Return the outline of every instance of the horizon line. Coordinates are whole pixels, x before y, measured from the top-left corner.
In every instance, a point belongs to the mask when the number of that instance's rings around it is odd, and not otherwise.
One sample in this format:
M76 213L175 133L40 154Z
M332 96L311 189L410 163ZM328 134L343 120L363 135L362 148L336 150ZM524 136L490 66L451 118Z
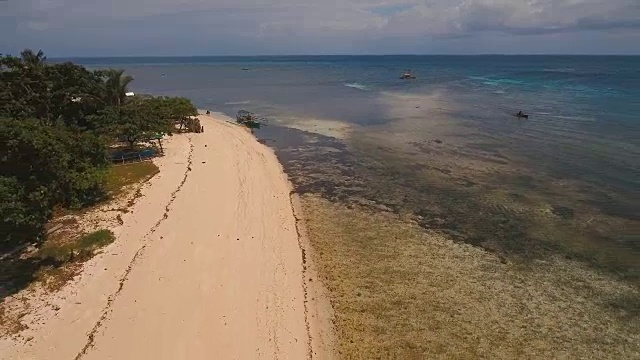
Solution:
M367 56L376 57L409 56L467 56L471 57L476 56L583 56L602 57L609 56L632 57L639 57L640 53L636 54L619 54L615 53L609 54L598 54L578 53L574 54L568 53L563 54L559 53L533 53L529 54L525 53L520 54L498 53L458 54L460 53L436 53L432 54L282 54L278 55L270 54L242 55L89 55L55 56L47 58L52 59L80 59L103 58L208 58L250 57L338 57L336 56L349 57Z

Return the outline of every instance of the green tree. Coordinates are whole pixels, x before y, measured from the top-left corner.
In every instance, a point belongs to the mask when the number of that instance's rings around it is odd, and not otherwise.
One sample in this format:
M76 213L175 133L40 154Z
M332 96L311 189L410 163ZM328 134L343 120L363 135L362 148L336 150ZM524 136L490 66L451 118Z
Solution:
M101 71L90 71L81 66L69 62L61 64L48 65L44 62L45 58L41 51L36 54L29 50L24 50L20 58L9 56L0 57L0 116L19 119L35 118L49 125L60 123L70 126L86 127L85 116L96 112L105 106L106 90Z
M41 49L36 54L30 49L26 49L21 52L21 60L26 66L38 68L39 66L40 68L45 65L46 57Z
M37 120L31 119L0 119L0 178L0 194L3 200L0 205L0 216L3 231L0 240L0 248L4 248L39 238L45 223L51 217L53 207L57 205L74 208L93 203L104 196L102 189L105 170L109 163L106 154L105 145L99 137L92 133L72 131L63 126L48 126Z
M109 165L104 138L89 125L88 116L102 110L106 105L106 89L102 72L88 70L81 66L72 63L48 64L42 51L24 50L19 57L0 55L0 195L2 199L0 203L0 248L6 248L41 238L43 228L57 205L72 208L81 207L103 198L103 181L105 170Z
M120 70L93 71L71 62L48 64L42 51L25 50L18 56L0 56L0 199L0 250L42 238L43 228L51 216L55 206L74 208L85 206L101 199L104 195L103 177L109 165L107 144L116 140L127 141L131 147L159 132L172 133L176 124L197 113L195 108L187 98L137 98L124 100L128 85L132 79Z
M19 58L11 56L4 56L0 58L0 103L2 106L0 109L0 115L18 118L24 118L31 117L44 120L46 121L49 117L49 111L50 101L48 91L50 84L46 75L45 57L39 51L36 55L30 50L24 50Z
M189 99L182 97L155 97L147 100L161 118L171 120L182 129L189 117L198 115L197 109Z
M151 137L156 133L163 132L170 133L173 128L173 122L163 116L164 113L158 110L151 101L144 99L140 99L128 102L121 106L110 106L101 111L96 115L92 116L91 120L103 135L111 137L111 139L128 142L130 147L141 141Z
M87 116L94 114L106 107L106 89L103 79L103 75L101 71L91 71L81 66L68 62L48 66L47 76L51 83L50 92L50 104L51 117L67 126L83 129L92 130L91 124L87 122Z
M114 106L118 106L123 105L125 101L129 83L133 81L133 77L128 75L124 75L124 70L109 69L111 70L105 70L104 74L106 77L105 84L106 88L107 104Z

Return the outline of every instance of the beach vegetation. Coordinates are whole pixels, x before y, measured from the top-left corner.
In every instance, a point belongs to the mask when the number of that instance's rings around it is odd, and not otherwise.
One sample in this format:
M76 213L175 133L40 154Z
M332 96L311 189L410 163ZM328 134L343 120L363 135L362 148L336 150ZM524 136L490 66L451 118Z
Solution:
M79 273L81 265L104 247L112 243L115 239L114 233L106 228L91 232L72 232L72 234L63 231L59 233L52 234L44 245L35 250L28 251L21 256L5 256L0 263L0 280L3 285L0 289L0 299L16 292L35 282L41 283L46 290L55 291L61 287Z
M79 209L107 199L110 192L108 183L111 166L109 152L121 142L131 148L152 138L156 139L175 130L175 124L198 112L188 99L164 97L127 97L126 93L133 78L120 70L91 70L72 62L50 63L42 51L23 50L19 56L0 55L0 196L4 199L0 203L0 251L6 251L32 243L42 243L45 225L53 216L54 208Z
M120 106L108 106L94 115L90 116L91 121L99 133L108 138L111 142L124 141L132 148L141 140L145 140L154 136L158 133L171 133L173 126L172 120L162 116L162 109L158 109L152 102L152 100L143 100L137 99L125 103Z
M129 185L145 181L156 175L160 170L153 162L143 161L142 162L138 162L120 165L112 167L107 171L105 188L110 197L115 197L122 193Z
M109 164L105 144L101 138L92 132L80 132L58 125L44 125L36 119L1 119L0 124L0 170L0 193L3 199L0 206L3 235L0 239L1 248L39 239L44 226L53 213L53 208L57 205L69 208L78 208L92 204L103 198L103 176Z
M43 125L53 126L59 125L80 130L91 130L86 117L106 106L106 90L102 72L88 70L81 66L69 62L52 64L45 63L46 57L36 54L29 50L24 50L20 57L6 56L0 57L0 117L14 119L35 119Z
M91 253L111 243L115 240L115 234L111 231L106 229L102 229L86 234L84 234L68 242L49 242L39 250L38 255L41 258L52 258L58 262L67 262L74 259L86 257Z
M198 115L197 109L189 99L182 97L153 97L148 100L148 102L151 107L158 115L162 119L171 121L179 130L187 127L189 120Z
M110 69L102 72L106 79L105 82L105 86L108 104L114 106L119 106L125 103L128 86L133 80L132 76L124 74L124 70L120 69Z

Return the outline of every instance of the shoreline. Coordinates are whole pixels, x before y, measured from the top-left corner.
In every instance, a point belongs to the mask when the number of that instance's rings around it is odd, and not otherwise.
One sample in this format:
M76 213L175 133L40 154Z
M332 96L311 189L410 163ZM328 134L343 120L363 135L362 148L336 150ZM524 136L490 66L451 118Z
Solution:
M310 240L300 196L296 191L284 168L284 164L278 159L274 149L255 138L265 148L274 156L279 167L281 174L285 176L289 191L290 206L295 220L298 242L302 258L305 299L305 310L307 322L307 330L310 344L311 358L326 359L334 359L338 358L336 331L334 324L334 314L328 290L322 280L322 276L319 272L314 251ZM247 133L247 129L237 125L231 116L223 112L213 111L208 116L205 109L198 109L199 117L215 117L219 120L240 128Z
M517 177L524 167L511 168L520 159L507 157L500 151L466 149L456 141L462 135L445 131L447 114L443 113L424 124L408 122L386 133L372 127L365 133L358 128L348 141L314 131L291 128L266 130L260 134L275 150L302 201L306 224L324 285L329 289L335 316L336 343L341 355L348 358L385 358L461 357L474 358L559 357L569 352L583 356L596 353L601 358L627 357L637 350L637 314L638 294L637 284L605 268L598 268L578 256L540 247L547 243L532 241L522 229L527 222L549 224L549 228L562 230L574 223L592 223L590 213L578 207L574 217L563 218L558 209L570 209L565 197L538 197L528 193ZM504 174L516 177L495 187L488 175ZM417 125L432 127L439 131L420 139ZM506 202L483 188L509 196ZM533 235L544 235L547 228L533 227L539 231ZM568 186L554 187L558 192L567 192ZM525 211L536 212L530 218Z
M339 355L356 358L433 356L440 355L474 357L557 356L568 349L577 354L622 355L634 350L633 308L638 290L608 274L560 256L521 262L456 239L449 233L423 228L420 219L381 203L345 201L350 197L322 197L323 186L316 188L294 171L316 158L286 158L304 143L299 129L284 133L270 147L224 113L202 114L198 115L206 131L201 134L176 135L168 139L166 157L156 159L162 171L146 184L131 213L124 215L124 225L113 228L118 240L86 264L84 272L71 285L41 301L41 312L25 319L33 323L18 345L0 338L0 355L10 358L43 357L62 343L70 357L87 358L166 356L177 346L188 345L189 357L202 358L211 351L228 356L289 357L331 359ZM204 305L185 290L195 284L209 284L219 271L227 281L222 283L229 293L216 303L221 290L214 286ZM222 249L200 246L201 226L214 230L206 238L241 232L248 236L233 235ZM335 138L335 150L318 153L331 171L341 171L330 158L341 156L341 141ZM271 240L248 252L245 237L253 239L252 226ZM222 324L204 324L213 301L220 309ZM256 352L239 342L247 330L256 340ZM232 310L237 304L255 309L253 320ZM168 324L182 323L174 330L157 324L164 318ZM591 344L596 330L602 332L602 342ZM499 346L506 340L495 334L508 334L509 349ZM184 323L191 324L183 332L197 331L197 336L182 335ZM257 306L247 299L247 294L257 294ZM266 236L274 227L283 230L273 237ZM148 231L135 238L131 228ZM155 339L167 337L164 331L174 336L160 344ZM201 336L214 339L205 344L196 340ZM347 171L338 175L351 179L355 175ZM180 241L187 249L171 245ZM326 176L308 180L328 181ZM268 284L268 290L256 290L262 285ZM205 170L216 165L220 171ZM562 324L553 320L564 316ZM348 195L352 188L341 188Z
M0 352L3 358L47 357L52 358L165 357L183 356L198 358L213 354L227 358L249 356L312 358L333 358L331 330L322 326L330 323L331 312L317 305L322 299L329 307L314 267L305 254L310 251L299 220L301 208L295 208L295 194L272 149L262 144L245 129L228 122L230 118L221 114L199 115L206 133L175 135L166 141L165 156L154 161L162 171L142 187L142 195L122 218L123 223L112 228L116 236L116 241L84 264L82 273L56 293L33 292L28 289L13 296L2 304L21 303L27 310L21 318L27 327L17 337L0 339Z

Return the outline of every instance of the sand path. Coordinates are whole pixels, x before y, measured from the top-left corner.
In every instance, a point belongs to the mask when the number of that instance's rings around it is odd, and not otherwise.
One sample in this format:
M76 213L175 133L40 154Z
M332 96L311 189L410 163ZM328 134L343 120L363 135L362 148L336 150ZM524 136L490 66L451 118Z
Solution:
M4 348L7 358L90 359L260 359L282 358L303 359L311 357L312 349L303 276L303 260L286 178L273 153L254 139L245 129L211 117L201 116L206 133L175 136L168 144L168 156L161 159L161 174L154 179L117 233L117 241L89 264L81 279L58 295L56 312L28 330L32 338L27 343Z

